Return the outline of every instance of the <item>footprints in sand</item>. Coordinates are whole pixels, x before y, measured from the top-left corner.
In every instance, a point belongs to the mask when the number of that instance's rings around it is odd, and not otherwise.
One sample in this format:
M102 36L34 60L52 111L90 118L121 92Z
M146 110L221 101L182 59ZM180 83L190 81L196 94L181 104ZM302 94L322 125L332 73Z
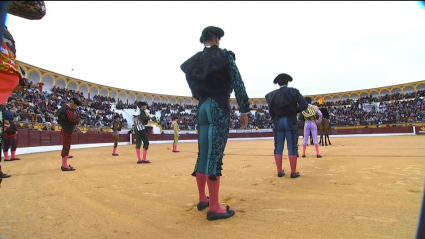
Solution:
M338 185L349 186L354 184L352 183L344 182L340 182L336 180L329 180L329 184Z
M192 210L196 207L196 205L192 203L188 203L190 204L186 204L190 207L184 211L187 211L188 212Z
M261 211L276 212L283 212L292 213L296 211L296 210L285 208L278 208L276 209L264 209Z
M241 167L243 168L248 168L253 166L251 165L247 165L245 166Z
M269 180L268 184L271 185L275 185L278 183L274 180Z
M394 181L395 184L401 185L405 185L407 184L401 181Z
M235 199L234 197L226 197L223 202L225 204L230 204L234 203Z
M360 186L358 185L353 184L355 183L345 182L341 182L337 180L328 180L329 184L341 186L353 186L354 189L360 192L366 191Z
M242 209L237 210L239 209L234 210L239 213L246 213L246 211Z
M340 167L334 169L330 169L327 171L338 173L343 173L347 171L346 168L346 166L338 166Z

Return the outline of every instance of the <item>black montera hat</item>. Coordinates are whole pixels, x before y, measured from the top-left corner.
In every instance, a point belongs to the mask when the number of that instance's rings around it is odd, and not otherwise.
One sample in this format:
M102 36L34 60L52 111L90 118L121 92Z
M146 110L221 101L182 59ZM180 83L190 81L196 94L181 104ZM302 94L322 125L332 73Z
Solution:
M219 38L219 39L224 36L224 32L223 29L222 29L214 26L211 26L207 27L203 30L200 38L200 42L203 43L204 43L203 36L208 32L213 34Z
M71 102L72 102L78 106L82 105L81 104L81 103L78 99L74 97L75 98L71 98L70 101Z
M6 1L7 12L12 15L26 19L31 20L39 20L43 18L46 14L46 7L44 1L10 1L7 3Z
M283 73L281 74L280 74L274 79L273 83L276 84L281 83L286 84L288 82L292 82L293 79L292 78L290 75Z

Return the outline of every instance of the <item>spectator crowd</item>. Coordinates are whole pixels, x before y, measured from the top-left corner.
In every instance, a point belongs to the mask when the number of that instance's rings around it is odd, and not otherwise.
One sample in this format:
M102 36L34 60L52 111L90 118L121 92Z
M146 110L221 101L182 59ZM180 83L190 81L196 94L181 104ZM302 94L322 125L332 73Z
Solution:
M42 123L45 125L44 129L46 130L53 129L57 122L57 120L54 115L57 110L63 105L67 103L70 98L74 97L78 97L82 103L76 113L81 122L80 126L91 127L91 128L98 127L111 127L114 115L118 113L111 109L111 103L115 101L115 99L96 95L91 99L86 99L82 93L79 94L72 90L68 90L61 88L55 86L50 94L42 90L42 83L34 84L29 81L27 90L14 93L9 97L6 107L9 111L13 113L15 122L24 122L22 128L33 129L35 123ZM125 128L127 124L126 119L120 114L119 114L121 122ZM17 127L21 127L19 123Z
M126 119L112 109L112 104L116 103L116 109L120 110L129 109L137 109L141 102L125 103L121 99L117 102L115 98L96 95L87 100L82 93L57 87L53 87L51 94L42 90L43 83L34 84L30 81L25 91L14 93L10 96L6 106L15 116L14 121L23 123L22 128L32 129L35 123L44 123L44 130L51 130L58 123L54 116L55 112L72 97L78 97L82 104L76 113L81 122L80 126L99 128L111 127L114 115L118 115L124 129L130 126ZM383 125L407 123L425 122L425 109L424 104L425 90L420 90L416 93L396 93L379 97L362 97L357 100L340 100L332 102L326 102L322 107L329 109L331 126ZM172 119L177 115L181 130L195 130L197 126L198 105L163 103L151 102L147 108L152 116L151 121L156 122L165 130L172 129ZM269 129L274 127L267 105L258 106L254 104L251 108L252 112L248 114L250 128ZM240 128L238 109L233 105L230 114L230 129L236 129ZM369 104L368 108L364 107Z

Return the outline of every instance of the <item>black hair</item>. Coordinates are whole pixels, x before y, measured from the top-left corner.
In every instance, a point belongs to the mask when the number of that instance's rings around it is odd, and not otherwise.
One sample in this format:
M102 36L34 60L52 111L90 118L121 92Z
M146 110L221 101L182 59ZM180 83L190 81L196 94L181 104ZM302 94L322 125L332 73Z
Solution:
M204 43L206 42L210 42L214 41L217 36L214 33L210 32L206 32L202 35Z
M293 79L292 78L290 75L283 73L281 74L280 74L275 78L273 82L274 84L278 84L280 86L286 85L289 83L287 82L292 82Z

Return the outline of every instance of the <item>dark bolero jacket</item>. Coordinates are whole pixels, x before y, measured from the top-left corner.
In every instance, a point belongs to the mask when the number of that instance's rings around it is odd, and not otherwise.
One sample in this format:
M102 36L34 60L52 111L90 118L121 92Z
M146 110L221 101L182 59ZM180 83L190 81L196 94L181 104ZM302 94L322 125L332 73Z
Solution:
M292 118L296 120L297 113L307 109L308 105L304 98L298 90L294 88L284 86L267 94L265 97L269 107L269 112L272 118L275 120L282 117L287 117Z
M187 82L194 98L198 100L200 105L209 97L213 98L220 106L223 109L230 112L230 96L234 89L234 91L241 113L247 113L250 111L249 104L249 98L246 92L245 86L235 62L234 57L234 53L225 49L221 49L216 46L209 47L205 47L203 51L197 53L190 58L181 65L181 70L185 73Z

